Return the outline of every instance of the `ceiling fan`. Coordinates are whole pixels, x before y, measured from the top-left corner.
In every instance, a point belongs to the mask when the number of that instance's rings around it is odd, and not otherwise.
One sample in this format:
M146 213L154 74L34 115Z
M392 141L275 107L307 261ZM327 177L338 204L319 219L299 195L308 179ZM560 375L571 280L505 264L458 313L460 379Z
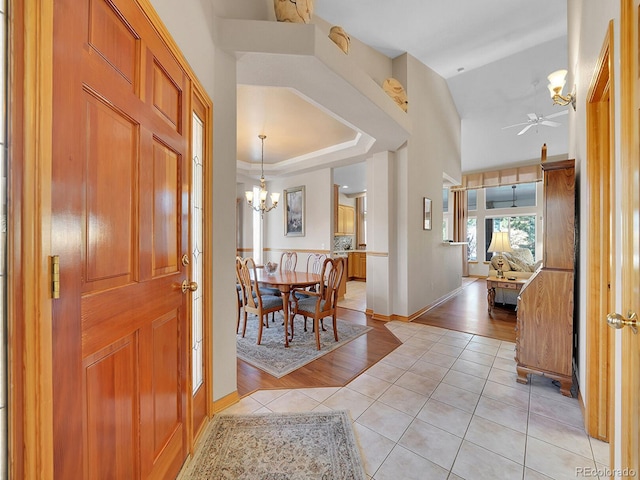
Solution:
M502 128L505 129L525 125L525 127L516 135L522 135L531 128L538 125L542 125L552 127L557 127L562 124L557 122L549 120L553 118L568 114L568 110L564 110L550 115L543 116L533 113L527 113L528 118L529 118L527 122L519 123L512 125L504 127Z

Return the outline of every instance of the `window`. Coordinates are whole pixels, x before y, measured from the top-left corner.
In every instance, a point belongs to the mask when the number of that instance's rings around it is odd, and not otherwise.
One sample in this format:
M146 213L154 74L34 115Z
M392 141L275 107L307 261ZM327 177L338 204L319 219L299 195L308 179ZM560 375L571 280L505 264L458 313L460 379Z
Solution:
M527 215L525 216L499 217L489 218L485 218L485 252L489 247L493 232L509 232L510 243L513 248L525 248L529 249L535 258L535 243L536 215ZM486 252L486 260L490 261L493 254L492 252Z
M468 211L476 211L477 209L477 190L467 190L467 205Z
M261 212L259 212L252 208L253 216L252 220L253 228L253 257L256 264L263 264L262 257L263 243L262 234L263 236L262 227L262 217ZM259 198L260 192L260 187L254 185L253 190L254 198Z
M443 197L443 210L442 233L442 237L443 241L450 241L453 237L453 214L449 208L449 200L450 196L448 187L444 187L442 193Z
M485 189L486 205L487 209L530 207L536 205L536 183L526 183L528 184L510 185L487 188Z
M468 261L477 261L477 237L476 233L477 219L476 217L468 217L467 222L467 236L466 241L468 242L467 249L467 255Z

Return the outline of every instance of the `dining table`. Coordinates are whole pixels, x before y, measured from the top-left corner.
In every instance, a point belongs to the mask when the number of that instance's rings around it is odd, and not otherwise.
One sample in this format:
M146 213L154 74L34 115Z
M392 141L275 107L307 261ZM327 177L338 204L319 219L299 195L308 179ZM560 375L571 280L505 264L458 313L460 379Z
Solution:
M267 285L278 289L281 293L283 305L285 347L289 346L289 301L291 291L295 288L304 288L319 284L322 280L322 274L304 272L290 271L267 273L264 268L256 269L256 276L255 280L260 284Z

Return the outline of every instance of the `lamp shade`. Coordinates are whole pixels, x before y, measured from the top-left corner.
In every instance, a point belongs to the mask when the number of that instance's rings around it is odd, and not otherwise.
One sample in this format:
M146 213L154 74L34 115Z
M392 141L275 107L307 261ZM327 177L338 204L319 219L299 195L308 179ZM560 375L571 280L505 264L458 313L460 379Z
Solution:
M559 70L552 73L547 77L549 81L548 87L552 98L556 94L560 94L566 82L565 78L567 74L567 70Z
M492 240L488 249L488 252L494 252L498 253L505 252L511 252L513 251L510 244L509 236L509 232L493 232Z

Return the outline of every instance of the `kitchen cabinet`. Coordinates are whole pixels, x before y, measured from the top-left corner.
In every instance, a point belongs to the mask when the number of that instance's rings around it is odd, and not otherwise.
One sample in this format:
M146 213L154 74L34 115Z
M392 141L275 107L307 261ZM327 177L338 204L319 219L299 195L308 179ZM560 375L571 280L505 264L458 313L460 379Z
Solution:
M351 206L339 204L338 206L337 215L336 235L355 235L355 208Z
M349 279L366 280L366 252L349 252L348 269L348 275Z

